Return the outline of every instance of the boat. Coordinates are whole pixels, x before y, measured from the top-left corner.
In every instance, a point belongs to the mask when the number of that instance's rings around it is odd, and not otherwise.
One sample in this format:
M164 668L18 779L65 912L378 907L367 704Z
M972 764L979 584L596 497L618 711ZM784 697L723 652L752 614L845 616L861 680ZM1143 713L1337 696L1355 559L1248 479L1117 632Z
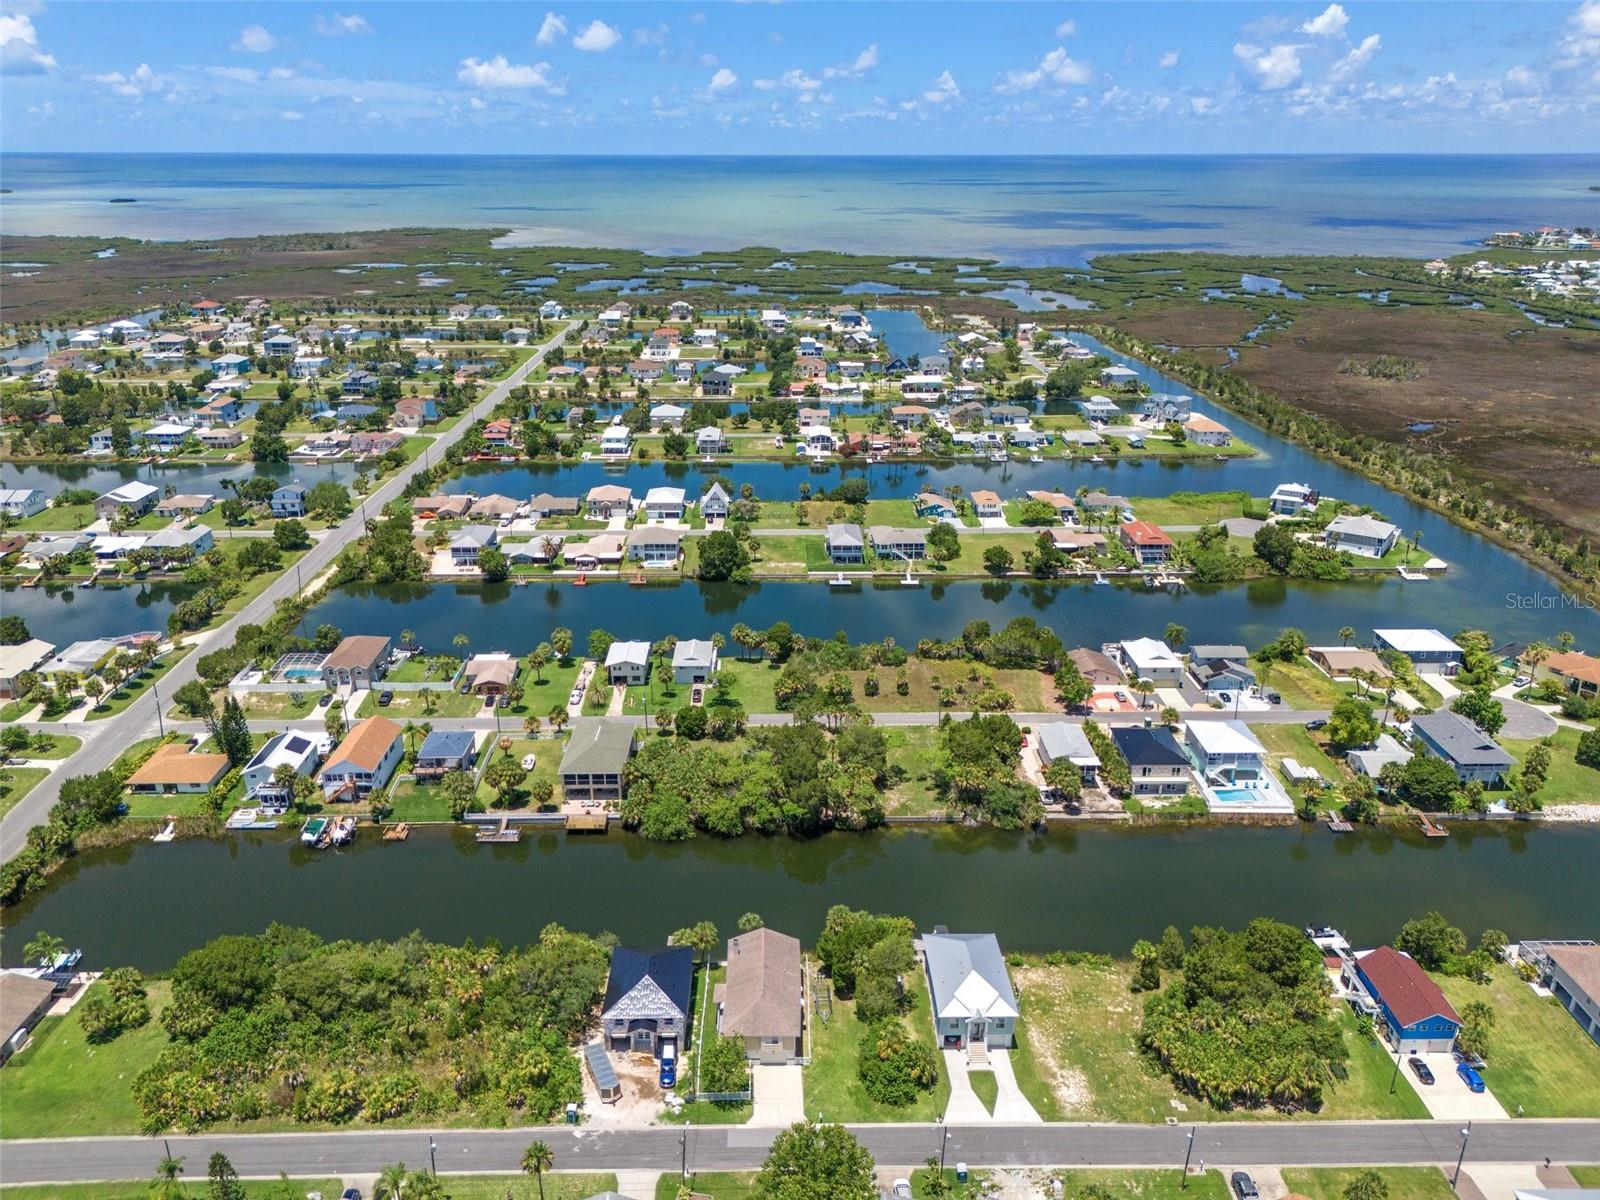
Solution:
M332 822L331 818L321 817L312 817L307 820L300 834L300 842L307 845L318 846L324 843L328 835Z
M353 816L341 816L336 820L330 833L330 842L334 845L348 845L353 841L357 827L357 819Z
M1102 463L1105 461L1098 453L1091 456L1089 461L1092 463Z
M520 762L521 769L525 771L529 771L533 770L536 764L536 754L530 753L523 756Z
M521 830L520 826L512 826L507 818L502 817L499 822L498 827L481 826L475 831L475 841L479 843L513 843L520 842Z
M94 588L96 581L96 577L92 575L78 582L78 588Z
M151 841L159 843L165 843L175 841L175 822L169 819L164 826L159 832L152 836Z
M1035 464L1042 463L1045 461L1042 455L1036 453L1030 455L1028 461Z
M1107 580L1103 573L1097 571L1095 574L1094 583L1097 585L1109 585L1109 580Z
M1004 462L1009 461L1009 456L1003 449L992 453L989 457L991 462Z

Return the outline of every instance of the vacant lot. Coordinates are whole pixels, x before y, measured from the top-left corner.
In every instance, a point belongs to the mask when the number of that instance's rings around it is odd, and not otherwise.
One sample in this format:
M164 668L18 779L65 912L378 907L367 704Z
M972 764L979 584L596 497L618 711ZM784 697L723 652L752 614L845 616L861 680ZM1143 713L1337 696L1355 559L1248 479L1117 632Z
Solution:
M1453 1200L1454 1194L1442 1170L1435 1167L1387 1167L1378 1170L1388 1189L1388 1200ZM1345 1188L1362 1170L1358 1168L1301 1168L1282 1171L1284 1181L1291 1191L1305 1196L1312 1200L1342 1200Z
M858 1074L858 1046L868 1027L856 1018L854 1002L835 998L829 1020L816 1020L813 1029L813 1063L807 1068L804 1088L806 1114L812 1121L847 1122L933 1122L943 1116L951 1088L941 1065L938 1084L905 1108L881 1104L868 1097ZM920 968L906 977L913 1005L903 1020L916 1039L933 1045L929 995ZM818 979L817 987L831 986L826 979Z

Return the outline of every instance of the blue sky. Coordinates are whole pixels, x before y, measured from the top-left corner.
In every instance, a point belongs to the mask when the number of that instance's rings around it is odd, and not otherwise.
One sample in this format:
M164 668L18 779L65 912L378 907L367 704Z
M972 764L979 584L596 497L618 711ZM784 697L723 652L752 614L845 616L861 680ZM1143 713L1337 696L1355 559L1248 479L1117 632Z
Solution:
M1600 146L1600 0L1571 3L665 3L661 4L363 3L59 3L0 0L0 140L11 151L256 151L693 154L1346 152L1351 151L1580 151Z

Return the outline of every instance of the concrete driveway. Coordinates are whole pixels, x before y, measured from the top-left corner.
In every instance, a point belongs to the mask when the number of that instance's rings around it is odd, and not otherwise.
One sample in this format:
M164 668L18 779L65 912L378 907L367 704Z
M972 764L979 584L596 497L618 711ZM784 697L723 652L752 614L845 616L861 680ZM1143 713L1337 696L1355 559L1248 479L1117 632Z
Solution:
M753 1069L754 1104L750 1125L764 1127L787 1127L805 1119L803 1097L803 1068L798 1065L779 1065L757 1064Z
M1014 1073L1010 1049L991 1049L989 1053L991 1067L995 1076L998 1088L993 1117L996 1123L1009 1125L1042 1123L1042 1118L1020 1091Z
M1557 722L1555 718L1540 708L1519 700L1507 698L1500 700L1506 721L1496 737L1527 740L1550 736L1557 731Z
M951 1092L945 1114L945 1123L951 1125L975 1125L992 1123L994 1119L972 1089L968 1075L965 1051L945 1049L942 1053L945 1072L951 1083Z
M1457 1064L1449 1052L1436 1052L1417 1055L1430 1067L1435 1079L1435 1084L1425 1085L1417 1081L1407 1062L1400 1063L1400 1072L1421 1099L1434 1119L1451 1121L1507 1119L1508 1115L1491 1090L1474 1094L1456 1073ZM1493 1089L1492 1069L1484 1073L1485 1083Z

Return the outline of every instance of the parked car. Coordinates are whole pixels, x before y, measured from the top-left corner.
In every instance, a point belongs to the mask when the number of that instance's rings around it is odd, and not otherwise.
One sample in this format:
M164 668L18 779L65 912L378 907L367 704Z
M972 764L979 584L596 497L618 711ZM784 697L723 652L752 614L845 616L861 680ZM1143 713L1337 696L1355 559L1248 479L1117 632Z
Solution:
M696 685L692 688L691 697L691 704L698 706L703 703L704 693L704 689L702 685Z
M1466 1062L1462 1062L1457 1065L1456 1072L1458 1076L1473 1093L1483 1093L1486 1089L1485 1082L1477 1070Z
M357 1188L352 1187L344 1189L341 1195L341 1200L362 1200L362 1192Z
M1419 1057L1412 1056L1408 1058L1408 1066L1419 1081L1425 1085L1434 1085L1435 1078L1427 1063Z
M1526 674L1518 674L1513 681L1513 686L1519 689L1529 687L1533 682L1532 677Z
M1455 1062L1464 1063L1481 1072L1486 1066L1485 1061L1479 1056L1475 1054L1470 1054L1457 1047L1452 1052Z
M893 1181L890 1194L892 1200L912 1200L913 1193L910 1181L904 1178L898 1178Z
M658 1083L663 1090L674 1089L676 1082L677 1059L675 1042L668 1041L663 1043L660 1057Z
M1306 722L1305 727L1308 731L1316 731L1325 728L1328 723L1326 719L1318 718Z
M384 690L379 693L377 701L378 706L383 707L389 706L393 700L393 692L390 690Z
M1230 1178L1231 1187L1238 1200L1259 1200L1259 1192L1253 1178L1245 1171L1234 1171Z
M329 705L333 698L332 693L324 693L318 700L318 707L325 707Z

